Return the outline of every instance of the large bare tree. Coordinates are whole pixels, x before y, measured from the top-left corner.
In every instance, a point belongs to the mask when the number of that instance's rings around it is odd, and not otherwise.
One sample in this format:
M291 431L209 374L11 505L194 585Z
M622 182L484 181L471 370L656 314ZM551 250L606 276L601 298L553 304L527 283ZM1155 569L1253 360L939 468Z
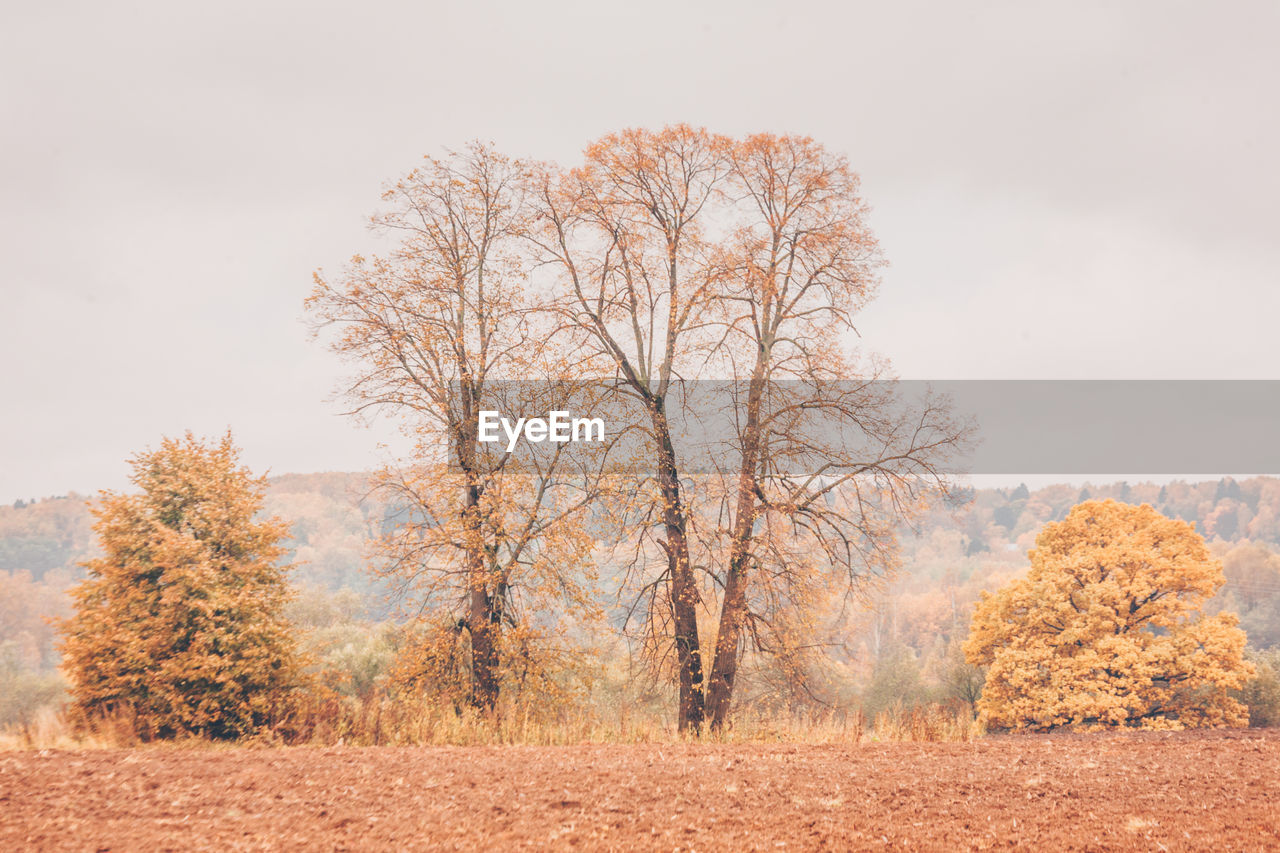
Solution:
M544 259L557 269L564 294L559 306L566 328L586 338L589 362L616 378L618 390L641 404L657 488L651 514L639 516L636 539L658 530L665 568L640 587L651 652L669 636L678 667L680 730L698 730L708 710L716 727L725 721L746 636L781 653L782 622L814 605L813 591L840 574L851 588L892 566L893 525L910 514L924 490L947 487L938 467L964 433L934 401L907 412L894 397L883 362L873 359L857 369L848 343L854 316L874 292L881 259L853 173L846 163L808 138L759 135L737 141L679 124L659 131L630 130L589 145L583 167L548 175L539 183L540 228L533 232ZM738 429L718 452L701 451L699 464L728 455L737 462L730 470L698 471L679 435L690 397L672 383L697 377L729 379L727 387L708 396ZM710 683L706 685L698 616L718 611ZM699 517L709 518L706 535L698 535Z
M546 259L557 268L566 293L558 306L569 330L585 335L584 361L604 365L617 380L619 389L641 407L657 484L657 544L665 554L665 571L644 587L653 637L667 627L674 644L679 687L679 730L699 730L704 718L704 672L697 617L700 597L690 553L688 509L681 482L681 460L672 433L670 404L674 381L699 362L717 272L707 235L711 224L705 221L728 171L727 141L700 129L677 124L658 131L631 129L604 137L587 148L584 165L568 172L549 172L539 191L542 227L536 239ZM638 529L643 540L651 528L643 523Z
M589 573L582 560L592 543L578 524L592 497L588 478L575 476L560 453L521 456L479 439L481 411L524 412L555 407L549 397L564 369L536 330L538 299L528 282L529 166L478 143L442 159L431 158L385 191L383 211L373 218L374 228L395 243L384 257L355 258L336 282L318 274L307 305L318 327L333 327L332 348L352 362L356 373L346 392L355 412L386 412L397 418L415 446L410 460L388 464L377 480L401 518L380 543L381 570L433 622L464 634L469 643L469 699L482 710L493 710L500 694L505 633L531 624L515 612L522 592L529 607L547 590L585 603ZM515 381L532 375L552 381L532 384ZM519 647L528 652L527 634Z
M780 612L779 603L803 599L816 580L842 575L852 589L893 567L894 526L911 518L926 492L947 492L945 465L967 440L967 426L956 421L942 401L926 399L913 403L898 398L882 358L856 359L850 346L856 314L874 294L883 260L867 221L858 179L845 160L806 137L755 134L729 148L734 230L720 246L724 270L714 297L724 329L720 350L735 380L736 487L723 490L728 543L717 583L722 592L707 704L714 729L725 724L747 634L776 651L817 642L811 626L788 638L784 624L795 634L795 615Z
M816 644L810 630L822 592L840 584L852 591L894 566L894 527L917 510L927 492L948 488L942 465L967 434L935 400L904 408L880 359L858 359L850 344L856 314L874 293L881 257L848 163L805 137L762 135L733 140L685 125L611 133L587 147L582 165L568 170L514 162L478 145L447 161L432 160L391 189L377 227L401 238L398 250L382 260L356 259L337 287L319 277L310 303L319 320L342 328L334 346L362 367L349 392L358 405L406 413L424 459L431 439L445 437L453 464L389 469L382 481L418 514L388 541L388 572L426 595L460 595L476 704L491 709L499 692L500 638L519 578L553 577L562 591L585 578L581 564L594 536L612 539L626 551L650 659L673 662L679 689L679 730L699 732L708 713L717 728L727 720L742 655L748 647L797 659L795 650ZM478 441L478 413L482 408L544 410L554 405L570 372L578 382L595 377L614 425L644 436L631 462L602 477L599 456L495 453ZM698 378L728 380L711 398L715 413L736 426L709 454L686 434L700 413L691 411L685 381ZM608 484L608 512L586 512ZM715 626L709 644L700 636L699 617ZM704 653L714 651L707 684ZM594 399L577 386L577 402ZM591 598L581 585L572 598Z

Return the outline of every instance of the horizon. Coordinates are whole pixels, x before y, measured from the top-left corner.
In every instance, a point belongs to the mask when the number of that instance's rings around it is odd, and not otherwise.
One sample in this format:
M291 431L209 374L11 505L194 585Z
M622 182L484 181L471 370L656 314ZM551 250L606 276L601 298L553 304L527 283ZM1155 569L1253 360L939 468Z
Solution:
M1069 475L1065 477L1050 475L975 475L956 482L956 488L971 488L978 491L1004 491L1024 486L1033 492L1060 486L1080 489L1093 488L1106 488L1126 484L1132 487L1153 486L1165 486L1178 483L1194 486L1230 480L1241 482L1254 479L1280 480L1280 475L1268 474L1239 474L1227 473L1219 475ZM19 496L11 500L0 500L0 508L10 507L20 500L29 506L39 502L74 498L92 502L103 491L126 494L135 493L128 489L120 490L96 489L88 493L71 490L66 492L29 496ZM269 487L272 481L288 477L333 476L370 476L377 472L370 470L328 470L307 472L251 472L256 476L266 476Z

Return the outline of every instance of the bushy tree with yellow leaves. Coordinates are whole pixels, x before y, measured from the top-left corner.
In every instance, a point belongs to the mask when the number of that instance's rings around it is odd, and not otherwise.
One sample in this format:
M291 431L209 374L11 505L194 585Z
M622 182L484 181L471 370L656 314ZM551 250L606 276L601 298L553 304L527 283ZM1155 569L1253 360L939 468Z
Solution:
M989 726L1016 730L1106 726L1169 728L1246 725L1247 709L1228 694L1253 676L1253 667L1243 659L1246 637L1233 613L1204 616L1201 606L1224 582L1221 564L1212 558L1191 523L1166 518L1148 505L1134 506L1110 500L1080 503L1060 522L1046 524L1037 539L1028 576L979 601L965 649L969 662L989 667L978 709Z
M229 433L210 447L188 434L184 439L164 439L159 449L138 454L131 461L137 494L104 493L94 511L103 556L85 564L89 577L73 591L76 613L62 624L66 671L70 678L73 707L86 721L112 712L130 715L144 740L189 734L227 740L262 730L281 709L299 678L298 659L283 609L288 598L287 567L279 564L286 527L277 519L254 520L262 504L265 482L238 465L238 452Z

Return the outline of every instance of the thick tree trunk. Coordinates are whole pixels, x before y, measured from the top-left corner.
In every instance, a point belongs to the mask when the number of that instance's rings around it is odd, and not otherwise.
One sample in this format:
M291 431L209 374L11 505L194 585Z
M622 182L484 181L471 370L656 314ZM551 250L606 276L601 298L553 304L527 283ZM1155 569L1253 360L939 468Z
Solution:
M682 529L668 526L667 532L670 551L668 556L672 579L671 594L680 687L678 727L681 732L689 731L699 734L704 718L704 693L702 661L697 621L697 606L699 597L690 566L687 543Z
M470 597L468 628L471 642L472 704L481 711L492 712L496 706L500 691L498 641L499 626L494 620L491 600L484 590L472 590Z
M660 449L658 464L659 484L664 503L663 514L671 589L671 604L679 679L678 730L682 732L700 733L704 718L704 691L702 662L697 620L697 607L700 599L692 569L686 532L686 518L681 496L679 477L667 422L661 398L653 402L653 422Z
M481 512L481 489L474 476L474 457L470 450L472 436L464 432L462 447L468 448L460 455L460 461L471 482L467 485L463 511L464 545L469 587L466 620L471 646L471 705L485 712L491 712L496 706L500 691L499 666L500 599L492 594Z
M762 366L758 365L749 385L746 418L743 431L735 523L731 539L729 560L709 688L708 704L712 730L721 730L727 720L738 666L740 645L748 613L746 593L748 581L748 565L757 507L756 498L757 473L761 448L760 409L764 386Z
M735 553L730 559L721 611L709 688L708 705L712 731L720 731L726 723L731 702L739 659L739 649L747 615L746 595L745 544L740 549L736 540L732 546Z

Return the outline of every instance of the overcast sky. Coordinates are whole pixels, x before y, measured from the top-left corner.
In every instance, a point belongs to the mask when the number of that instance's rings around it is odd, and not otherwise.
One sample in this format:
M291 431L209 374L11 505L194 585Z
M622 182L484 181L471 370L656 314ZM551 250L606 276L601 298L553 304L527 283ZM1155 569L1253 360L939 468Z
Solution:
M685 121L733 135L762 130L811 134L858 169L889 267L878 300L860 319L863 338L910 378L1280 378L1280 167L1280 3L990 3L976 13L948 4L677 3L485 4L53 3L9 5L0 32L0 501L126 485L128 455L186 429L209 435L232 427L251 467L276 473L366 469L375 464L374 436L351 425L328 399L344 369L305 332L301 306L315 268L335 268L370 241L363 225L384 183L413 167L420 156L481 137L516 155L572 161L588 141L610 130Z

